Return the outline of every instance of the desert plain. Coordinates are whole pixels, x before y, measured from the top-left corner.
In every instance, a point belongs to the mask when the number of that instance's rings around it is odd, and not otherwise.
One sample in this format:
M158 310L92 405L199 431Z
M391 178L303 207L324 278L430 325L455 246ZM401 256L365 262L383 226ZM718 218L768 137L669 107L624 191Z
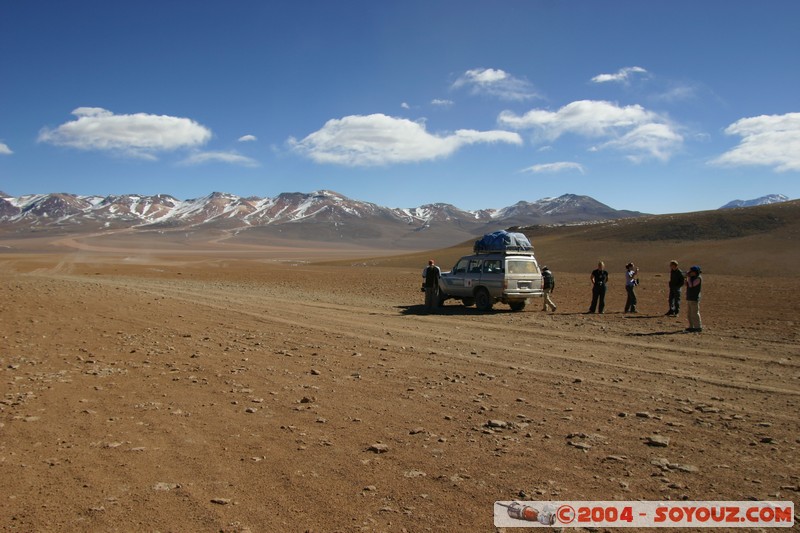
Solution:
M6 531L493 531L493 503L498 500L763 500L800 501L800 348L796 225L788 230L750 233L738 238L653 242L602 240L594 233L534 237L538 258L555 272L557 313L542 312L539 299L518 313L499 303L487 314L451 301L433 314L422 308L421 269L432 256L447 270L469 245L397 255L387 250L342 249L322 244L300 248L221 244L191 249L89 238L0 239L0 529ZM685 333L686 317L666 317L667 262L675 257L684 267L703 262L702 334ZM601 257L611 274L605 315L585 315L590 299L589 273ZM630 258L642 267L638 315L623 314L622 266Z

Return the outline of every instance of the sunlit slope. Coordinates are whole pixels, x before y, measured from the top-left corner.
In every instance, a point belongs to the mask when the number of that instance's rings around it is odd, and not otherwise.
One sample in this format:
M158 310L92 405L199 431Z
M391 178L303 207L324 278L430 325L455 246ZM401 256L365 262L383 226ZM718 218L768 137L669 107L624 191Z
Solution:
M608 271L621 271L627 262L633 261L646 271L667 271L670 259L677 259L684 268L699 263L706 272L774 276L800 275L800 200L771 205L681 214L651 216L578 226L536 226L513 229L525 233L534 245L537 258L555 270L571 272L590 272L599 260L604 260ZM365 259L361 264L392 266L423 266L430 257L448 269L457 258L471 251L473 240L453 247L426 252L371 260Z

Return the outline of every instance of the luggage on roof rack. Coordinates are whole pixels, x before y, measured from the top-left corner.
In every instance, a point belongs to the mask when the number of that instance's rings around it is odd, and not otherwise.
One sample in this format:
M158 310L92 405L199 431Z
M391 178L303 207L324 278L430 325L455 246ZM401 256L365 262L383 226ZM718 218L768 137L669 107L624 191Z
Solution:
M533 253L533 247L528 238L524 234L516 232L510 232L503 230L486 234L475 242L473 249L474 253L495 253L499 252L504 253Z

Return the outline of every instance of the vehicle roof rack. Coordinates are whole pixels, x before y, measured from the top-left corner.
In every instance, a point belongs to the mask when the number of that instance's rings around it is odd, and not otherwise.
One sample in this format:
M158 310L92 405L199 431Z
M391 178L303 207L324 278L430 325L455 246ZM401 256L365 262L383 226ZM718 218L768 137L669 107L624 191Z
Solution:
M534 255L534 251L533 248L504 248L506 249L488 250L474 250L475 255L501 254L506 255Z

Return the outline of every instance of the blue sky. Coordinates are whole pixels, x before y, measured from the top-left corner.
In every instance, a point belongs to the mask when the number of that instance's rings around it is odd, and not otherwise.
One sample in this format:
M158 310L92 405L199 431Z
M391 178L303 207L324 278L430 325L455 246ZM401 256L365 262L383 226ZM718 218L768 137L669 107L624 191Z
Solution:
M498 208L566 193L585 194L616 208L665 213L714 209L733 199L751 199L774 192L800 198L800 1L526 1L226 1L47 1L2 2L0 21L0 189L12 196L60 191L87 195L166 193L185 200L217 191L260 197L325 189L390 207L412 207L443 201L464 209Z

